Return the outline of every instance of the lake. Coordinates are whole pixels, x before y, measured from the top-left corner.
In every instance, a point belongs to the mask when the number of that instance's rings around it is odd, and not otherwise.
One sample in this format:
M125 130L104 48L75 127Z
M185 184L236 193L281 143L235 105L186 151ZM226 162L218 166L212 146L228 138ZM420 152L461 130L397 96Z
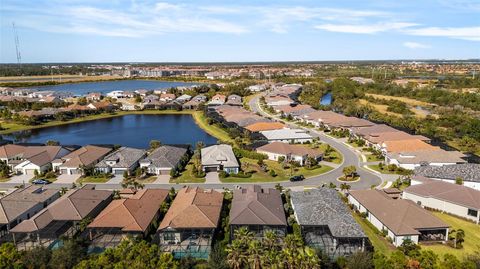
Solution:
M325 105L326 106L331 105L332 101L332 93L329 92L327 93L323 96L322 97L320 103L321 105Z
M10 139L16 142L44 143L49 140L59 141L63 145L109 144L115 144L140 148L147 148L151 140L158 140L165 144L189 144L193 146L199 141L201 141L208 145L217 143L217 139L207 133L197 125L191 115L183 115L128 115L105 119L84 122L19 132L2 136L6 139Z
M91 92L99 92L103 94L116 90L134 91L135 90L142 89L151 90L160 89L183 86L188 86L195 85L195 83L179 82L162 81L150 80L121 80L117 81L105 81L93 82L71 83L55 85L32 87L28 87L28 89L33 89L41 91L59 91L71 93L75 95L85 95Z

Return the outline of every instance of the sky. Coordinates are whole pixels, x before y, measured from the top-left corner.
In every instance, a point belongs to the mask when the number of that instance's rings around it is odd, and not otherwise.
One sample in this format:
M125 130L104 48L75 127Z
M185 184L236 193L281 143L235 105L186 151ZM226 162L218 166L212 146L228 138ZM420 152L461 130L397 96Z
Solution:
M0 62L5 63L17 62L12 21L16 26L22 63L74 62L216 62L368 60L410 59L480 59L480 0L339 0L333 1L315 0L275 1L253 0L221 1L211 0L177 1L129 0L0 0Z

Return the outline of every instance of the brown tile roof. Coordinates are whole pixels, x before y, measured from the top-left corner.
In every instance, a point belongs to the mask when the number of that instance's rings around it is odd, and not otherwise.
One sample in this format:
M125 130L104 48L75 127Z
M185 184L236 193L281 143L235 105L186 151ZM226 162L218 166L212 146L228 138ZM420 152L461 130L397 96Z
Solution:
M87 145L76 150L61 158L66 161L59 167L79 167L83 165L88 166L94 163L103 157L107 154L112 151L112 148L101 147L99 146Z
M160 231L166 228L170 227L174 229L199 228L215 228L218 226L223 200L223 194L212 190L205 190L198 188L185 187L179 191L171 206L160 225L158 229Z
M430 140L429 138L419 135L412 135L402 131L397 130L392 132L387 132L377 133L370 135L366 136L365 138L371 142L374 143L380 144L386 141L410 140L419 140L429 142Z
M0 199L0 224L6 224L16 219L27 211L36 206L41 205L46 201L58 195L59 191L54 189L44 189L40 186L31 185L24 188L19 188L11 193L4 196Z
M320 110L304 115L304 118L308 120L321 121L327 123L335 122L339 122L346 119L347 117L341 114L330 111L324 111Z
M404 190L405 193L410 193L424 197L428 198L432 198L463 206L473 209L480 210L480 191L462 185L454 184L441 181L434 180L421 184L413 185L409 187Z
M463 158L466 156L462 153L457 151L446 151L442 149L437 148L432 150L427 150L395 152L387 153L388 158L397 160L401 164L420 164L443 163L467 163Z
M271 152L274 153L286 155L292 154L293 155L299 156L303 156L307 155L311 157L317 157L322 155L322 152L309 148L306 146L298 145L294 145L286 143L278 142L273 142L269 144L267 144L257 148L257 151Z
M407 152L411 151L411 152L415 151L424 150L434 150L439 148L435 147L421 140L417 139L406 139L408 140L403 140L385 141L382 146L386 149L387 152L402 152L407 151Z
M110 199L112 195L112 191L89 189L86 185L84 188L80 189L71 190L50 205L33 216L28 220L23 221L12 229L11 231L21 233L38 231L46 227L53 221L79 221L88 216L93 212L98 209L98 207L106 201Z
M60 146L27 146L22 157L22 158L30 161L30 162L39 166L42 166L51 162L56 159L61 150L65 149L64 147Z
M230 212L230 224L237 225L270 225L287 226L283 204L280 193L278 190L270 188L268 189L263 189L257 185L252 185L242 189L238 189L234 191L232 206Z
M363 137L372 136L377 136L382 133L393 132L400 132L400 131L394 128L384 124L375 124L375 125L367 127L362 127L354 128L353 131L356 134Z
M252 132L257 132L271 130L275 130L282 129L286 127L283 123L277 122L258 122L249 125L245 127L248 130Z
M422 229L445 228L450 226L436 217L426 210L409 200L395 199L390 198L380 190L356 190L349 192L356 200L387 227L398 236L399 235L411 235L420 234L418 230Z
M0 146L0 158L12 158L18 155L23 154L26 149L26 147L24 146L12 144L5 144L7 145Z
M301 104L299 105L293 106L287 105L277 106L275 109L283 112L287 114L294 112L300 111L302 110L306 110L313 109L312 107L308 105Z
M167 198L169 191L162 189L145 189L139 191L135 194L127 199L122 199L114 200L87 226L90 228L121 228L122 231L129 232L145 232L159 211L161 205Z

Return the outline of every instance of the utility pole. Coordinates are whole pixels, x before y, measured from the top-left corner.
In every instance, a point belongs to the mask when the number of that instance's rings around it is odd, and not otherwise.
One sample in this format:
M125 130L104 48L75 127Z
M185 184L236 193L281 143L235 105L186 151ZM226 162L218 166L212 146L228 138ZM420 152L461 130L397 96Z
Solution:
M14 35L14 40L16 49L16 53L17 63L21 68L21 55L19 45L20 47L19 42L18 33L14 22L12 22L13 29Z

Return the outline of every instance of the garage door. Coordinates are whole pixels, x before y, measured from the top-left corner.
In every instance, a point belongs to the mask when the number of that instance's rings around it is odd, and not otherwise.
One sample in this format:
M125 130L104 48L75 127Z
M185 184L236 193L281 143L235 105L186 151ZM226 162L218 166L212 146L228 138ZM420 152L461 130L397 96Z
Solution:
M168 170L159 170L159 175L169 175L170 173L170 171Z
M114 174L117 175L123 175L123 174L125 170L115 170Z
M60 174L67 174L68 172L68 170L66 169L60 169Z
M25 172L25 174L30 175L34 175L35 173L35 169L26 169Z
M206 167L205 170L205 172L216 172L217 171L217 167Z

